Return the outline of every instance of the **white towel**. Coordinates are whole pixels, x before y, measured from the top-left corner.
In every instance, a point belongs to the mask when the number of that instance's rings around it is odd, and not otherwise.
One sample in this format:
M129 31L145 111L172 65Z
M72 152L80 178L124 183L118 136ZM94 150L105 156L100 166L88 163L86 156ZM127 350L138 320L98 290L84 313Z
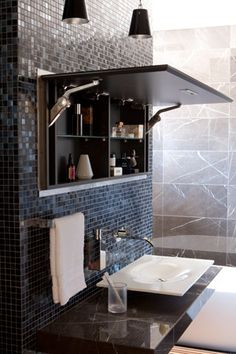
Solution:
M77 213L72 215L52 220L54 227L50 229L50 261L52 280L53 284L52 287L53 299L54 303L59 303L64 306L70 298L85 288L86 286L84 275L84 215L81 213Z
M56 236L55 229L53 226L50 230L50 264L52 280L52 289L53 299L54 303L59 303L60 301L59 302L58 284L56 270L56 256L55 258L56 250Z

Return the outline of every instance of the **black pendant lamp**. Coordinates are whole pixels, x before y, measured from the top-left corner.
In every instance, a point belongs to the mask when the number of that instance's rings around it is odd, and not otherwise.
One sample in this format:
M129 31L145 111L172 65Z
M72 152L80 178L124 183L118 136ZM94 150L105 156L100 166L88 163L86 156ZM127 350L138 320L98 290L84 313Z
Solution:
M65 2L63 15L62 20L63 21L69 24L84 24L89 22L87 15L86 7L85 2L84 0L66 0Z
M129 36L136 39L141 39L150 38L152 37L150 29L148 14L148 11L145 9L143 9L141 0L140 0L139 7L138 9L134 9L133 12L129 33Z

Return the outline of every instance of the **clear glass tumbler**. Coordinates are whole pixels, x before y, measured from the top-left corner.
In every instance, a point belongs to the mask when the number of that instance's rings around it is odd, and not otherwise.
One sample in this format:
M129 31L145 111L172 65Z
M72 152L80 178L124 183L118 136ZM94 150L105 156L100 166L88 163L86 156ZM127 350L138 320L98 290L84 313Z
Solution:
M125 283L119 282L113 282L113 286L108 285L108 311L112 313L123 313L127 311L127 286Z

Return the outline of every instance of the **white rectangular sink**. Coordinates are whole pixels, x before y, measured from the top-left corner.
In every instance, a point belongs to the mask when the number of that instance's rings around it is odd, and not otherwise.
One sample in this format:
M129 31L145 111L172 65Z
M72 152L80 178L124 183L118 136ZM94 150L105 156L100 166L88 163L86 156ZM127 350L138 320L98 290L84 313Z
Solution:
M214 262L213 260L197 259L178 257L173 257L149 255L145 255L110 276L114 282L124 282L127 284L128 290L154 293L178 296L182 296L206 271ZM106 287L107 285L103 280L96 284L99 287Z

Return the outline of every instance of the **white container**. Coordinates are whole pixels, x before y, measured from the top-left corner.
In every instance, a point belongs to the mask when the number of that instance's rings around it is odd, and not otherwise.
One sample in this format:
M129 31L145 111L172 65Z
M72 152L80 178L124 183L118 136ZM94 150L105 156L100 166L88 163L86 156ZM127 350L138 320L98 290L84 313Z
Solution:
M93 173L89 157L87 154L81 154L79 160L76 171L76 175L78 179L83 180L90 179L93 177Z
M113 177L117 176L121 176L123 171L122 172L122 167L111 167L110 170L110 175Z
M115 167L116 165L116 155L115 154L111 154L110 158L109 159L109 163L110 167Z

